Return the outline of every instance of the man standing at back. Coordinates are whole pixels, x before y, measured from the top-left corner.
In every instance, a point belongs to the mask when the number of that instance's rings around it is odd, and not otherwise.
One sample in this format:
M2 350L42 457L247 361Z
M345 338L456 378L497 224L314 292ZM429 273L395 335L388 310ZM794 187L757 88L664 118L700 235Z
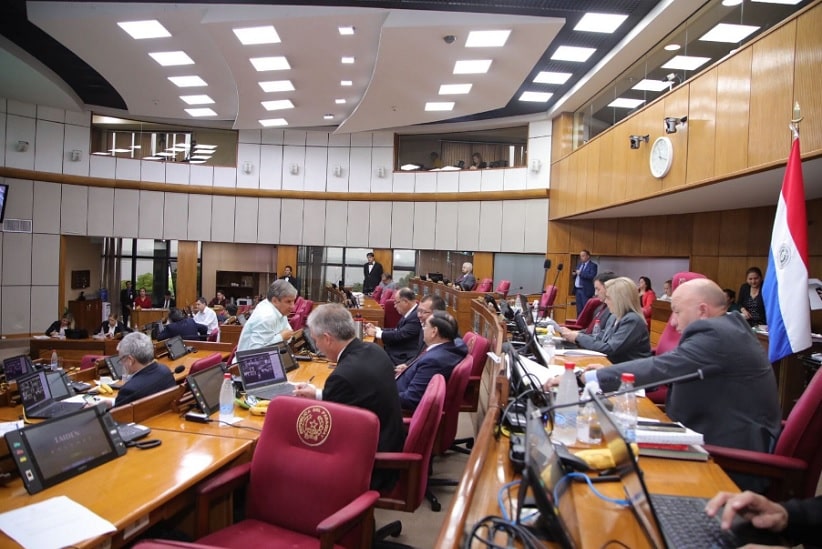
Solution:
M590 260L590 252L587 250L581 250L579 257L579 262L576 270L572 273L576 276L574 282L577 316L579 317L587 300L591 298L594 294L594 288L593 281L597 274L598 267L597 264Z
M297 291L297 295L299 295L300 287L300 282L298 277L294 276L293 271L291 265L286 265L284 269L284 273L281 279L286 281L290 283Z
M266 299L260 302L244 325L238 343L237 350L241 351L269 346L284 341L288 341L294 333L286 317L293 311L297 290L290 282L280 279L272 283L268 289Z
M366 324L366 334L382 341L385 349L392 361L396 365L406 362L416 356L419 345L419 340L421 329L421 325L416 313L417 306L415 293L411 289L406 287L399 290L395 296L395 308L402 317L395 329L383 329L370 323Z
M373 252L369 252L367 255L367 261L363 267L364 278L363 285L363 294L370 295L381 282L383 272L383 268L380 263L375 261L375 257Z

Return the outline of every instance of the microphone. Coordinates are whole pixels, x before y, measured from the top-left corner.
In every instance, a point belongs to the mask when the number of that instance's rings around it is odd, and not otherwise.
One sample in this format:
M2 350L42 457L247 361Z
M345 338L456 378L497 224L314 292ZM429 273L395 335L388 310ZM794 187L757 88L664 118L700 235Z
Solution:
M563 269L564 267L563 263L559 263L557 267L557 270L553 284L556 288L556 284L560 273Z

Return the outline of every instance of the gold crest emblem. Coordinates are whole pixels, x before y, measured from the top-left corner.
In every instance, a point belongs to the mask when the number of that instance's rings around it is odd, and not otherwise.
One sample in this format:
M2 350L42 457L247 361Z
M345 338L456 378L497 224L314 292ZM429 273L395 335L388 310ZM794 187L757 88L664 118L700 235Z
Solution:
M330 434L332 425L332 417L328 410L323 406L315 405L307 408L298 416L296 423L297 433L303 443L309 446L318 446L324 443Z

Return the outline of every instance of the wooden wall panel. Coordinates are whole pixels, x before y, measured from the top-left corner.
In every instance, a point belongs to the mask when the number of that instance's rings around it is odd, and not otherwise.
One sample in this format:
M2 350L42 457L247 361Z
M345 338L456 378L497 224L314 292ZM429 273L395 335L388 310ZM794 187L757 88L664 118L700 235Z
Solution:
M602 200L600 190L602 184L599 178L599 149L601 145L600 141L594 141L591 145L586 156L584 169L586 189L584 209L588 210L597 208L602 204Z
M616 126L607 132L612 134L612 141L610 145L610 150L611 182L609 192L607 196L608 203L617 203L625 200L628 177L628 163L630 154L640 152L629 149L629 137L631 133L627 125L623 123Z
M641 255L642 226L642 218L623 218L618 220L618 228L617 255L626 256L637 256Z
M192 303L197 299L198 247L198 242L194 241L181 241L178 242L177 263L176 300L179 308Z
M552 137L551 158L554 160L562 159L573 151L573 113L563 113L552 120Z
M383 267L384 272L392 272L393 268L393 251L390 249L374 249L373 252L375 256L375 261L381 263ZM366 257L362 257L362 263L366 263Z
M641 225L640 246L640 254L644 256L665 256L671 254L669 242L671 236L668 231L669 227L668 223L669 217L665 216L653 216L639 219Z
M598 187L599 199L598 205L605 205L613 202L612 195L612 191L614 187L614 167L613 163L614 145L614 132L608 131L601 135L593 142L588 145L590 147L597 143L599 147L599 152L598 171L595 175L599 183Z
M569 161L567 177L568 193L565 198L568 202L567 207L568 211L573 212L581 211L585 204L586 187L584 175L579 172L585 164L585 155L573 155L568 158Z
M717 86L715 175L738 172L748 166L748 149L746 136L748 132L751 85L751 74L752 52L751 47L740 51L717 67Z
M614 255L617 251L618 229L618 223L617 219L599 219L594 221L594 238L592 246L598 255Z
M567 251L572 255L578 255L582 249L588 249L594 255L599 255L598 251L592 249L594 230L594 223L590 220L576 222L571 226L570 235L569 247Z
M699 76L690 83L687 130L687 148L686 183L692 183L713 178L715 171L715 155L717 146L716 139L717 77L718 70L715 68Z
M719 242L718 251L718 255L748 255L747 245L748 239L749 224L757 220L752 220L750 210L745 209L743 210L737 210L725 211L721 217L718 238Z
M820 83L819 72L822 65L822 3L800 17L797 22L796 45L796 59L793 99L799 102L804 119L801 125L801 142L803 150L817 150L822 148L822 93L820 93Z
M690 135L694 132L690 125L689 99L691 94L689 85L677 88L667 95L660 104L664 107L660 117L651 120L649 126L659 128L651 134L651 145L656 137L667 135L671 139L674 149L674 159L670 172L660 181L658 190L662 189L666 190L683 186L686 180L686 172L689 153L688 144ZM679 127L677 133L668 135L664 132L664 117L681 117L689 115L688 124L683 127Z
M493 278L494 264L494 254L487 252L475 252L473 256L473 261L472 261L474 268L473 272L478 280L482 278Z
M808 252L809 256L818 256L822 257L822 240L819 236L822 232L822 200L815 200L806 202L807 206L806 213L807 213L808 231L809 238L808 241ZM818 279L822 273L822 268L809 271ZM809 182L805 181L806 187Z
M742 283L745 282L745 273L748 268L753 265L747 257L721 257L718 262L716 272L711 275L705 274L717 282L723 288L730 288L737 291ZM766 270L762 264L758 265L764 271Z
M570 248L570 228L572 224L568 222L549 222L548 227L548 253L567 252Z
M763 243L765 244L764 249L764 255L767 256L767 251L770 244L776 208L771 206L751 209L750 214L751 223L748 229L747 237L746 254L750 256L759 256L763 255ZM764 264L762 267L764 273Z
M693 214L692 239L691 253L697 256L701 255L712 256L718 255L719 251L718 245L719 243L717 236L720 230L721 216L721 212L705 212Z
M748 148L748 166L753 167L786 159L790 148L790 132L785 128L791 117L793 102L793 71L785 68L793 67L795 50L796 30L796 21L791 21L753 44L752 50L751 101L749 115Z
M719 262L719 258L715 256L691 256L690 261L690 271L700 273L711 279L716 279L716 274Z
M278 277L283 276L286 265L290 265L294 271L296 277L296 272L298 260L298 246L283 245L277 247L276 258L276 272ZM363 264L365 261L363 258Z

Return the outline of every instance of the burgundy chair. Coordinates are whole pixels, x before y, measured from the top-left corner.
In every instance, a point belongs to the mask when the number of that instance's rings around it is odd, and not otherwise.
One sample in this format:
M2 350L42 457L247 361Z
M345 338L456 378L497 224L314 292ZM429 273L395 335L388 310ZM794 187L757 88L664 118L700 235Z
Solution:
M545 318L549 316L549 311L552 310L553 305L557 296L558 290L556 286L552 285L547 285L539 301L538 310L538 318Z
M402 317L395 307L395 300L392 298L386 301L384 305L384 315L383 328L393 328L397 327Z
M294 313L289 319L289 324L294 331L301 329L305 327L305 318L302 314Z
M98 362L106 357L104 355L100 355L86 354L81 359L80 366L80 370L84 370L93 368L97 368Z
M381 286L377 286L373 291L371 295L372 298L379 303L383 291L383 287Z
M381 294L379 302L382 307L386 309L386 303L389 299L393 299L396 291L392 288L385 288Z
M482 278L475 286L474 291L479 292L491 292L493 284L493 279L489 278Z
M819 448L819 438L822 431L822 369L819 369L792 409L786 421L772 454L711 445L704 445L714 459L725 471L768 477L772 482L765 495L775 501L782 501L793 497L806 498L814 496L822 468L822 452Z
M507 297L508 293L510 289L511 282L507 280L501 280L497 287L495 291L497 293L502 294L503 297Z
M478 408L479 396L482 375L487 361L487 354L490 348L490 342L484 337L469 331L463 335L463 339L473 360L472 368L460 408L461 412L476 412Z
M222 362L222 353L214 353L206 357L196 360L191 366L189 371L189 375L203 370Z
M219 341L220 333L220 331L218 327L211 332L207 335L207 341L211 342L215 342Z
M582 330L586 328L593 318L596 308L602 303L597 297L591 297L585 304L580 314L577 318L567 320L564 326L573 330Z
M174 543L168 547L214 546L225 548L271 547L351 548L370 547L373 524L373 506L380 494L369 489L379 430L379 422L375 414L365 409L328 402L318 402L295 397L283 396L272 401L251 462L230 469L202 483L197 490L197 530L199 536L208 529L211 500L226 497L240 487L247 486L245 519L198 539L196 545Z

